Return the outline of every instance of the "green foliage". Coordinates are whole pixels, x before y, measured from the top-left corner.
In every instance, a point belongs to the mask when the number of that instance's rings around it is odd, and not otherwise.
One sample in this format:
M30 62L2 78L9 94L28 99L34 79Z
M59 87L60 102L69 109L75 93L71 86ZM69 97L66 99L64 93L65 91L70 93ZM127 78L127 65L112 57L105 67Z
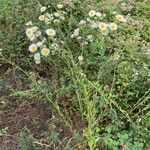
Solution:
M150 106L149 102L150 98L150 67L149 60L150 53L149 48L149 6L146 1L129 1L122 3L122 1L117 1L113 3L109 1L99 0L91 3L91 0L80 1L76 1L69 4L64 3L67 19L57 24L52 23L45 26L38 21L40 5L49 6L48 11L51 13L56 11L56 5L62 1L32 0L0 0L0 46L3 50L0 59L1 64L10 64L12 69L22 72L20 75L14 73L14 80L22 79L25 80L26 88L22 89L13 87L9 87L11 94L8 96L28 100L28 104L32 101L45 101L50 103L55 126L65 124L65 128L69 128L69 132L73 136L69 139L65 137L60 141L61 132L57 127L49 130L36 137L33 133L21 131L19 138L19 148L25 150L43 150L43 147L48 147L48 149L87 149L94 150L99 149L118 150L122 149L133 150L146 150L150 149ZM25 37L26 23L31 20L34 22L36 26L45 31L48 28L55 28L56 32L56 41L61 45L60 49L48 57L43 59L42 63L37 65L33 63L32 56L28 53L29 40ZM119 26L118 31L110 33L104 37L98 29L93 29L85 24L80 27L81 41L74 38L69 38L77 27L80 20L89 18L88 13L91 9L105 13L104 22L114 22L116 13L126 15L128 19L127 23L118 23ZM0 85L0 93L8 89L7 84L7 80L9 72L9 67L5 70L2 66L1 72ZM82 43L87 40L87 35L92 35L93 40L86 45ZM51 49L51 45L52 39L48 39L46 46ZM7 134L3 127L0 135ZM74 114L78 114L79 117L74 121ZM83 56L82 62L79 62L78 57ZM46 144L41 142L41 140L46 141ZM63 41L64 44L60 44L60 41Z
M27 149L36 150L41 150L40 146L36 144L36 139L34 139L33 135L25 133L26 132L21 132L19 138L19 143L18 144L19 148L23 149L24 150L29 150Z

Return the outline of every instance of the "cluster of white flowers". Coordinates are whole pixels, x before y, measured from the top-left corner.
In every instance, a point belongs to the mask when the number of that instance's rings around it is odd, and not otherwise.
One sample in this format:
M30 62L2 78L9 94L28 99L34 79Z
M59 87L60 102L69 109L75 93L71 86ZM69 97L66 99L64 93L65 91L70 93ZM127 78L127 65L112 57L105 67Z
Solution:
M56 51L59 51L60 49L59 43L58 45L56 38L53 43L51 45L52 51L52 55L54 55Z
M52 55L55 54L56 51L60 49L60 48L59 44L61 44L65 43L62 41L59 43L58 44L58 39L54 37L56 37L56 31L53 27L53 23L58 23L62 20L66 20L65 19L66 12L63 9L64 6L61 4L59 4L56 6L58 10L52 13L50 13L48 12L49 8L44 6L40 8L40 15L38 18L41 22L45 22L47 29L42 30L40 31L38 27L33 25L32 21L27 22L26 25L27 26L26 30L26 34L29 40L32 42L30 46L29 47L29 51L34 55L34 59L36 64L40 64L41 62L41 58L42 56L47 57L50 53L50 51ZM49 25L49 29L48 27Z
M101 22L97 22L97 23L93 21L91 25L92 28L99 28L102 34L105 35L109 35L107 34L111 31L116 31L118 29L118 25L114 22L109 23ZM126 22L127 21L125 17L122 15L116 15L116 20L120 22ZM90 10L89 15L93 14L92 15L92 16L96 15L96 11L95 14L93 10L92 13Z
M102 18L102 14L101 13L94 10L91 10L89 13L90 18L91 17L95 17Z
M83 39L82 36L80 34L80 26L82 29L85 25L86 28L87 25L91 27L92 29L97 28L101 31L102 35L108 35L110 31L116 31L118 29L118 25L117 25L116 21L123 22L126 22L127 21L125 17L122 15L116 15L116 20L115 22L110 22L110 23L99 21L102 20L105 16L106 18L106 14L103 14L94 10L90 10L88 14L90 18L87 17L86 19L80 20L78 24L78 28L74 30L73 34L71 34L71 38L75 38L80 41L81 45L88 45L88 43L93 41L93 39L92 35L87 35L86 40L85 39L85 34L84 37L84 41L81 40ZM117 13L116 11L115 15Z
M91 27L94 28L99 28L102 34L105 35L109 35L107 34L111 31L116 31L118 29L118 25L114 22L109 23L101 22L96 22L93 20L91 21L90 19L89 22L91 22ZM127 21L125 17L122 15L116 15L116 17L115 17L117 21L122 22L126 22ZM101 18L103 15L103 18L106 14L101 15L97 12L93 10L92 9L89 13L90 18L91 17L98 16L96 14L98 13Z
M122 15L116 15L116 19L121 22L127 22L127 19Z
M80 42L82 46L87 45L91 42L93 42L93 36L91 34L86 36L86 37L83 38L80 34L80 30L78 27L77 30L76 28L71 36L71 38L76 38L79 42L80 40Z
M97 28L101 31L102 35L108 35L110 31L116 31L118 28L117 21L121 22L125 22L128 20L122 15L116 15L118 13L116 12L114 13L116 16L115 15L116 20L113 22L108 23L104 22L102 22L102 20L105 16L106 18L106 14L103 14L94 10L91 10L88 15L89 15L89 19L88 17L85 19L80 20L78 24L78 28L75 29L71 35L71 38L75 38L79 41L82 46L85 46L92 42L93 42L94 39L92 34L84 35L84 37L83 38L80 30L82 30L84 26L85 27L90 26L92 29ZM82 55L81 55L79 56L78 57L78 61L80 65L82 64L84 59ZM117 59L116 57L115 59Z
M79 26L84 25L88 22L84 20L81 20L78 24Z
M45 12L47 8L48 7L43 6L45 7L41 7L40 12L41 10L41 13Z
M56 31L54 29L50 28L51 29L47 29L46 32L47 35L53 37L56 35Z
M71 38L76 38L74 37L79 38L79 34L80 30L78 27L77 30L76 28L71 36Z
M87 39L88 40L91 42L93 42L93 36L92 35L89 35L86 37Z
M47 11L47 8L45 7L41 7L41 15L39 16L39 20L42 21L43 21L47 24L51 24L53 22L54 23L58 23L64 20L65 20L65 18L66 12L62 10L63 6L62 4L58 4L57 6L58 10L52 13L45 12Z
M104 35L108 35L109 31L109 30L114 31L118 29L118 25L117 24L113 22L114 23L108 23L100 22L98 25L99 29L100 29L102 34Z
M90 25L93 29L95 28L99 28L103 36L104 35L108 35L110 31L116 31L118 28L118 26L116 22L113 22L109 23L97 21L97 22L94 20L88 19L88 22L92 23ZM99 16L101 19L106 16L106 14L102 14L99 12L94 11L96 10L91 10L89 13L89 15L90 17ZM116 17L116 21L123 22L127 22L127 19L122 15L116 15L115 19ZM114 13L116 14L116 12Z
M26 30L26 34L30 41L32 41L32 43L29 47L29 51L34 54L34 59L37 64L39 64L41 61L41 55L46 57L50 54L50 50L47 48L46 44L45 44L47 40L46 37L43 37L40 30L39 31L37 26L32 26L33 24L31 21L27 23L26 24L28 28ZM45 34L46 35L50 37L54 37L56 35L56 31L54 29L50 28L51 29L46 29ZM41 11L44 11L44 9L41 9ZM39 48L40 52L38 50Z
M81 43L82 46L86 46L93 42L93 37L90 33L89 35L87 35Z
M41 58L40 53L35 53L34 58L36 64L40 64L41 62Z
M43 24L44 28L41 30L30 21L26 23L27 28L26 30L26 34L28 38L32 43L29 47L29 51L34 54L34 60L38 65L41 61L41 57L43 56L47 57L50 53L50 51L52 55L56 53L55 52L61 50L59 49L63 49L63 46L64 42L57 38L56 37L58 36L56 30L55 31L56 23L60 23L67 20L66 19L67 11L62 4L58 4L54 10L49 12L50 7L46 7L44 6L40 8L40 15L37 20L40 20L40 25ZM90 27L92 29L97 28L101 31L102 35L107 35L111 31L116 31L118 28L117 21L122 22L126 22L126 18L125 17L121 15L117 15L117 13L115 13L116 17L116 21L108 23L102 21L106 16L106 14L103 14L98 11L92 10L88 13L88 17L81 20L79 22L74 30L70 36L73 39L77 39L80 43L80 45L84 46L88 45L92 42L94 41L94 37L91 32L91 29L88 32L85 32L85 36L84 34L82 34L84 29L86 28L86 30ZM81 54L78 58L79 64L82 64L83 60L84 60L82 55ZM62 46L61 48L59 47Z
M38 42L36 43L32 43L29 47L29 51L34 54L34 59L37 65L38 64L41 62L41 55L47 57L49 55L50 51L46 46L46 45L43 44L43 42ZM40 52L38 50L39 48Z
M26 29L26 33L27 37L31 40L29 41L33 41L36 40L40 35L41 37L41 31L37 29L39 28L37 26L33 26ZM28 22L27 25L28 27L29 25L29 23L32 24L30 23L32 22Z

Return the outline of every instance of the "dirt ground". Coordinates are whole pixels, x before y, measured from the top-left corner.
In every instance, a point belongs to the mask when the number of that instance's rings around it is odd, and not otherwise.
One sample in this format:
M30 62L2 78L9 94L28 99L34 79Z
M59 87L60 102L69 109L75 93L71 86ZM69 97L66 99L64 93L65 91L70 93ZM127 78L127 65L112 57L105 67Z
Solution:
M40 139L45 132L50 132L54 130L59 133L58 141L62 141L65 139L71 139L73 135L73 130L77 130L80 134L85 125L85 122L75 113L76 114L71 114L72 125L72 129L66 126L62 119L59 120L54 117L54 112L53 112L51 104L46 102L40 101L39 99L35 99L31 101L22 99L18 97L12 96L10 96L12 88L13 89L24 90L28 89L28 85L26 79L21 77L24 75L12 68L13 67L8 64L6 64L1 67L0 90L0 124L0 128L1 130L5 128L5 127L8 129L6 135L2 136L0 136L0 150L20 150L18 147L18 139L20 132L26 129L29 133L34 135L34 138ZM64 114L67 114L67 110L69 106L69 102L64 98L66 97L60 97L60 99L59 104L62 109Z

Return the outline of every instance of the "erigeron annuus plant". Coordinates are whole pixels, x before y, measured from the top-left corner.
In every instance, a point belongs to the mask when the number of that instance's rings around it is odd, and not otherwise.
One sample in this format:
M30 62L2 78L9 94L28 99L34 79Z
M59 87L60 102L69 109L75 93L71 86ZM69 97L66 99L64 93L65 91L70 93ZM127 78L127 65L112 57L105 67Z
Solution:
M58 33L55 29L56 24L57 24L64 21L65 19L66 12L63 10L62 11L63 7L62 3L57 5L57 10L50 13L49 14L49 9L51 8L45 7L46 6L40 8L40 16L38 17L39 23L37 24L41 24L41 28L37 27L39 26L34 25L32 21L27 22L26 24L27 28L26 30L26 34L29 40L32 42L30 46L29 47L29 51L34 54L34 59L36 64L40 64L42 59L42 58L47 57L51 54L49 53L54 54L59 48L59 44L63 44L65 42L61 41L58 41L57 37L57 33Z
M92 10L88 12L86 16L85 16L80 20L74 16L72 16L71 10L67 10L64 5L58 4L55 9L53 9L46 7L41 7L40 14L37 18L39 22L39 26L34 25L31 21L26 24L27 25L26 34L29 39L32 43L29 47L29 51L33 54L35 62L38 64L44 59L47 59L58 52L60 57L63 51L69 52L72 56L66 56L62 55L62 60L66 60L66 64L68 64L70 70L67 70L68 72L71 71L70 76L72 76L73 84L78 101L79 109L82 115L84 114L89 126L85 130L85 136L88 141L90 149L95 149L97 141L100 139L96 137L93 138L95 133L94 129L96 120L96 102L94 102L95 98L91 101L90 97L88 93L92 93L93 89L92 90L90 84L86 78L86 74L79 71L83 71L79 69L77 65L83 65L85 60L89 58L84 58L84 53L88 48L89 45L95 41L99 41L103 38L107 38L111 34L117 33L117 31L122 23L126 23L126 18L121 15L114 16L113 21L111 22L107 22L106 14L103 14L98 11ZM72 20L77 20L78 22L75 21L69 22L71 20L69 18L73 18ZM63 28L69 25L69 29L65 29ZM67 30L67 34L64 34L65 30ZM76 49L74 50L74 44ZM78 64L75 61L78 60ZM80 92L78 88L78 87L80 87ZM76 55L78 57L75 59Z
M103 19L105 19L106 15L107 14L103 14L99 12L94 11L96 10L91 10L88 14L85 19L80 21L78 25L80 27L76 29L75 28L73 35L72 33L71 38L76 37L77 37L77 39L80 37L81 40L81 36L79 36L79 32L80 30L78 29L82 26L88 26L92 28L93 30L95 29L99 29L102 35L107 35L111 32L116 31L118 28L118 22L124 22L124 23L128 20L122 15L116 15L114 18L114 22L104 22ZM89 37L89 35L86 36Z
M38 18L40 26L40 27L36 26L32 21L27 22L26 24L27 28L26 30L26 34L28 38L32 43L29 47L29 51L34 54L34 59L37 64L41 63L41 60L51 55L51 54L54 55L57 50L62 48L62 44L65 42L61 40L58 35L60 31L57 31L57 27L60 23L69 24L67 21L69 20L67 14L69 11L62 4L58 4L55 9L51 9L51 7L48 7L44 6L40 8L40 14ZM114 16L113 22L107 22L103 21L105 19L106 15L99 12L100 11L91 10L85 17L76 24L76 27L73 32L70 33L70 38L78 40L81 46L82 47L87 45L90 43L92 43L95 38L103 36L108 36L109 33L113 33L114 32L119 28L120 24L117 23L120 22L125 22L128 20L122 15L118 15ZM96 30L97 31L97 35L93 34ZM72 26L75 26L73 21ZM68 16L73 18L75 16ZM79 63L81 62L79 59ZM71 41L74 42L74 40Z

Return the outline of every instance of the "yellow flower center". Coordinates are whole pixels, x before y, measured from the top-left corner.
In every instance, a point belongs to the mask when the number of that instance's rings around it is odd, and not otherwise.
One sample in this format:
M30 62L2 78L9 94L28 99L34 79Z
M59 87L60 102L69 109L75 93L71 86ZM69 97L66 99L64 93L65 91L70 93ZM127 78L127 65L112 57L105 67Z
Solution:
M119 20L123 20L123 16L118 16L117 19Z
M44 55L48 55L49 54L49 50L48 49L44 49L43 52Z
M27 35L32 35L33 33L34 32L30 29L27 30Z
M106 33L108 32L108 30L104 30L101 32Z
M39 20L44 20L45 16L41 15L39 18Z
M101 28L105 28L105 25L103 24L100 25Z
M94 15L93 11L92 13L91 11L90 15Z
M48 34L51 35L53 34L53 31L49 31Z
M103 35L108 35L109 32L108 29L103 30L101 31Z
M32 34L32 32L30 31L28 31L28 34Z
M115 27L114 23L113 25L112 23L111 28L114 29Z
M37 46L32 46L31 50L32 48L32 51L36 51L37 50Z

